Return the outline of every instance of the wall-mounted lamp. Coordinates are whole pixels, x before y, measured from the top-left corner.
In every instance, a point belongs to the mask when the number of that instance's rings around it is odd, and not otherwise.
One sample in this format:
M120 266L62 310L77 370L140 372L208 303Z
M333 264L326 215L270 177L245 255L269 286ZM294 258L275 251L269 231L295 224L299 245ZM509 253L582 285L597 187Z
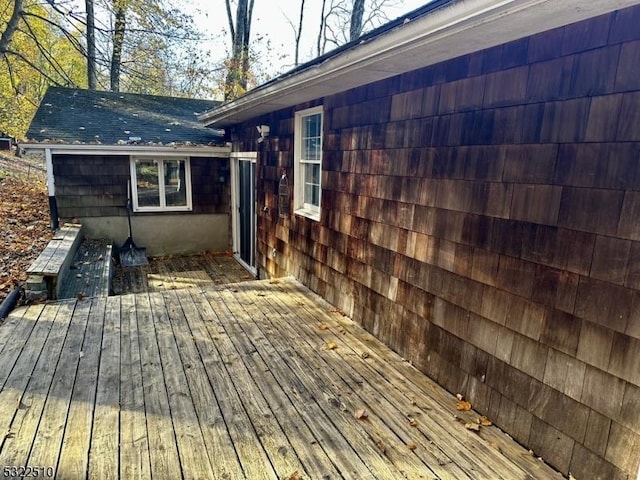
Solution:
M258 139L258 143L260 143L264 141L264 139L268 137L270 132L270 127L267 125L258 125L260 126L256 126L256 128L260 136Z

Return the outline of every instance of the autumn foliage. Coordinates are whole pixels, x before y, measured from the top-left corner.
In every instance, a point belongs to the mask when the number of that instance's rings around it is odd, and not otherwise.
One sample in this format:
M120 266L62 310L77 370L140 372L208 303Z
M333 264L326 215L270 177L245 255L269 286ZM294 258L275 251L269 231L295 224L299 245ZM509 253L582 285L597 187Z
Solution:
M13 288L15 284L23 284L26 279L26 271L30 264L42 251L52 236L49 226L48 203L45 183L40 175L32 173L28 177L25 173L9 170L0 164L0 302L4 299Z

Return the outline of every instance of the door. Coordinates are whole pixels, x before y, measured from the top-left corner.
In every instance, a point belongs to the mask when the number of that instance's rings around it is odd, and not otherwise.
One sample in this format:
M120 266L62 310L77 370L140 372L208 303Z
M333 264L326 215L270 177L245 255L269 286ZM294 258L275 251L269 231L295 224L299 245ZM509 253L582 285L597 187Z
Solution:
M256 274L256 193L255 189L256 169L255 158L238 157L234 159L233 168L234 174L234 197L235 202L234 209L235 216L234 223L234 253L239 261L252 272Z

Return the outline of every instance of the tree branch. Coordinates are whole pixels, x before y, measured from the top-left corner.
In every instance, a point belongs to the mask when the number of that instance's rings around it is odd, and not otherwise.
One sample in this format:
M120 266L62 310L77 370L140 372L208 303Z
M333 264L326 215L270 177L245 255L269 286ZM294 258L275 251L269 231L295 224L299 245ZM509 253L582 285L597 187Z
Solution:
M235 30L232 13L230 0L225 0L226 9L228 20L230 31L230 35L232 39L232 42L235 37Z
M14 8L11 16L8 22L5 30L0 37L0 53L4 53L8 51L9 45L15 32L16 32L18 28L19 22L23 14L23 0L14 0Z

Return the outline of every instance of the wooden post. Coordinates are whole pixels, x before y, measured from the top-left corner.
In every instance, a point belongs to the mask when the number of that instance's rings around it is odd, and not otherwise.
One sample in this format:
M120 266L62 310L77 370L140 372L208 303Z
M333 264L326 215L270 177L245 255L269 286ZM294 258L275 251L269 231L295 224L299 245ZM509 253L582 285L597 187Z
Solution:
M58 210L55 195L55 184L52 159L51 149L47 148L45 151L45 156L47 179L48 194L50 213L50 219L51 229L54 231L58 229L59 225Z

